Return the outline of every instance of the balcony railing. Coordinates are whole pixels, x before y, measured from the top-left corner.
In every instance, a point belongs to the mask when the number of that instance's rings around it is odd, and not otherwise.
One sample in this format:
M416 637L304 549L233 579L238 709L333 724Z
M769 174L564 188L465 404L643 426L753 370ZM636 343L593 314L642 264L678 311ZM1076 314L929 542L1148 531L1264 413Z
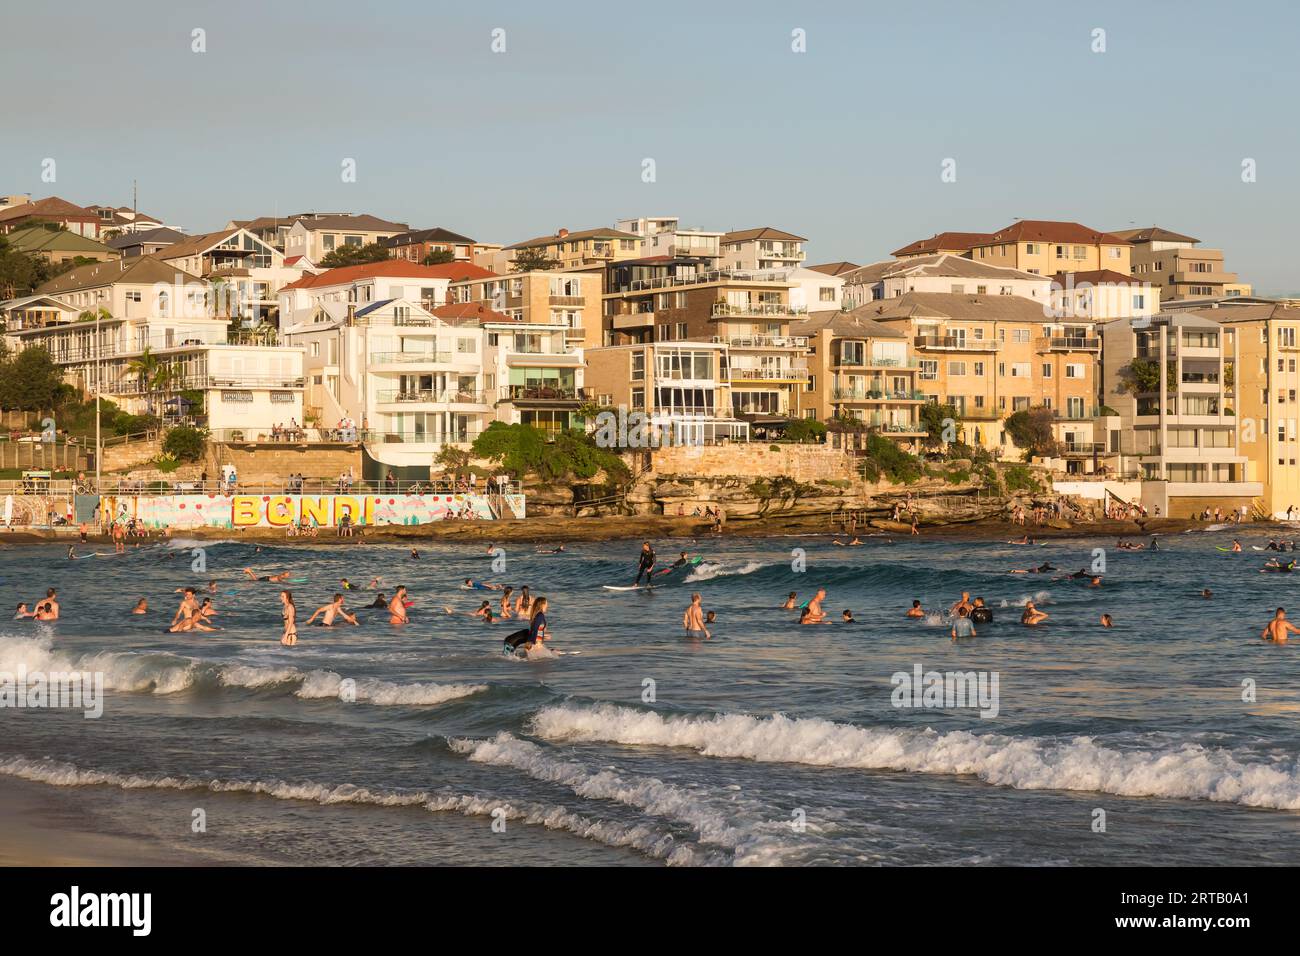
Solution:
M570 402L583 400L589 397L588 390L574 387L554 386L529 386L511 385L501 390L501 400L516 401L565 401Z
M733 348L783 348L808 349L809 339L805 336L758 335L743 336L715 336L711 339L713 343L725 344Z
M917 367L917 360L913 357L901 359L849 356L840 355L834 361L832 366L839 367L876 368L889 368L912 369Z
M712 316L788 316L807 313L807 309L803 307L796 307L786 303L772 303L760 302L746 304L714 303L712 310Z
M786 273L755 272L731 269L721 269L684 275L668 276L650 279L635 279L624 289L610 289L612 293L641 291L690 285L708 284L731 281L747 283L760 282L791 285Z
M383 352L369 353L369 364L445 364L453 361L453 353L449 351L438 351L436 352ZM461 358L467 360L477 359L476 355L464 354Z
M1064 442L1064 452L1069 455L1081 455L1104 454L1106 451L1105 443L1099 442Z
M925 393L918 391L893 391L881 389L855 389L839 387L832 387L832 398L839 400L858 401L925 401Z
M392 403L485 404L489 402L488 393L484 391L452 389L435 390L431 389L383 389L376 392L376 401L380 403Z
M1036 346L1039 351L1053 350L1058 351L1101 351L1101 339L1097 337L1039 337L1036 342Z
M566 306L573 307L583 307L586 301L585 296L550 295L548 298L548 305L553 306L562 307Z
M773 381L806 381L809 376L809 371L806 367L800 368L793 367L775 368L753 368L730 366L728 376L731 380L754 381L768 380Z
M978 340L952 336L915 336L914 341L914 347L918 348L978 352L995 352L999 350L1000 344L994 340L986 339Z

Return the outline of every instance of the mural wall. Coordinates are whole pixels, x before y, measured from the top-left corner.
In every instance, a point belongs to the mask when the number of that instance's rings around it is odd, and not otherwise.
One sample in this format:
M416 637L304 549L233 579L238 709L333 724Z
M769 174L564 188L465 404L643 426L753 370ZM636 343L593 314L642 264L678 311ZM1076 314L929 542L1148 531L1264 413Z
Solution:
M445 520L495 520L488 496L464 494L390 495L384 494L356 495L216 495L192 494L164 496L105 496L106 510L120 523L136 518L152 529L167 526L176 529L203 527L233 528L258 527L287 528L292 525L336 528L346 514L355 526L416 525ZM524 495L505 495L508 512L518 518L524 517Z

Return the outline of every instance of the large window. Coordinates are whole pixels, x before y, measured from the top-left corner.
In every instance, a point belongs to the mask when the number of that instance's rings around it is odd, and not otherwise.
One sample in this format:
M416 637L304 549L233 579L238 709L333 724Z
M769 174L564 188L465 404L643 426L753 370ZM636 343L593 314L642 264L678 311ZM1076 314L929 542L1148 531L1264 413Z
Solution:
M714 379L713 368L713 353L709 351L660 351L656 353L657 376L658 380L710 380Z

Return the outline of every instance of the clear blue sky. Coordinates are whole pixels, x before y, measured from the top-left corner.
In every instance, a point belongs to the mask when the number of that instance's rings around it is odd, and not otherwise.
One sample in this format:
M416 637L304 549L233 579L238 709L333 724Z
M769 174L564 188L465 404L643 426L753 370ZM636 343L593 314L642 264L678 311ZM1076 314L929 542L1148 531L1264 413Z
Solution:
M897 3L513 2L188 2L74 3L7 5L0 189L127 206L137 177L142 209L193 231L218 228L225 220L314 209L366 212L506 243L556 230L609 224L622 215L679 215L684 224L723 229L771 224L809 237L809 261L869 261L938 230L993 230L1021 218L1073 219L1103 230L1158 223L1225 249L1230 267L1264 291L1300 289L1292 239L1298 202L1295 50L1300 12L1284 2ZM57 183L40 182L41 161L57 160ZM806 30L807 53L791 53L791 30ZM1241 161L1257 160L1258 182L1241 182ZM357 183L339 180L344 158L357 160ZM956 159L957 182L940 182L940 163ZM507 53L491 52L491 30L505 29ZM207 53L190 52L194 28L206 30ZM1093 28L1106 29L1106 53L1091 52ZM641 161L655 159L657 182L641 182Z

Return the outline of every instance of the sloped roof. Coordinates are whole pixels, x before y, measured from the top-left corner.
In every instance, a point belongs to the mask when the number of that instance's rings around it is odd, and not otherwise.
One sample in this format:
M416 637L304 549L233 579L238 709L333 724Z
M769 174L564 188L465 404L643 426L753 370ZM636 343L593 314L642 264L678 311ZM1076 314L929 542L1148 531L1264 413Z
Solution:
M434 316L449 323L467 323L471 322L480 323L518 323L520 320L492 309L480 302L475 302L448 304L430 310Z
M473 244L474 240L441 227L433 227L425 229L408 231L384 240L383 244L390 247L425 242L443 242L465 244Z
M179 231L164 227L141 232L125 233L109 240L105 243L108 247L121 250L137 245L156 244L164 243L171 244L178 242L189 237Z
M846 261L840 261L806 266L807 269L832 276L839 276L860 268L860 266L854 263Z
M95 263L79 266L39 286L34 292L41 294L58 294L82 289L99 287L110 283L153 284L159 282L169 283L190 281L201 283L201 278L182 271L154 256L142 256L134 258Z
M0 209L0 223L30 217L69 218L98 220L98 216L90 210L67 201L59 197L52 196L13 206L6 209Z
M571 231L560 237L558 233L526 240L504 247L508 250L551 245L559 242L578 241L594 238L640 239L640 237L632 233L624 232L614 228L596 228L587 230Z
M390 260L331 269L321 273L310 273L282 287L281 291L306 288L325 287L380 277L423 279L445 279L453 282L467 279L496 278L495 272L464 262L425 266L401 260Z
M402 233L410 230L409 224L389 221L368 214L327 215L318 218L300 217L295 222L301 222L308 231L327 230L336 231L355 230L362 231Z
M18 251L29 253L48 251L87 252L101 254L113 251L106 245L94 240L66 230L47 229L41 226L14 229L7 237L10 246Z
M1099 231L1076 222L1036 220L1020 220L987 237L986 241L974 245L986 245L1007 242L1035 241L1068 243L1130 245L1128 241L1116 235Z
M833 335L872 338L906 338L905 333L881 324L872 318L871 313L875 311L869 305L849 311L831 310L810 313L807 318L793 321L790 326L791 335L810 336L822 330L829 329Z
M1048 304L1019 296L958 293L933 293L909 292L901 296L865 304L857 309L867 317L880 322L905 319L928 318L963 320L1044 322L1053 320L1046 310L1050 308Z
M1113 231L1111 234L1135 244L1156 241L1165 241L1199 243L1199 239L1184 235L1154 225L1138 229L1120 230Z
M1043 281L1045 277L1013 268L998 266L947 253L897 260L889 260L864 266L845 275L846 282L853 284L872 284L887 278L903 276L944 277L971 279L1006 280L1014 279Z
M726 243L741 242L762 239L784 241L807 241L805 237L798 236L772 227L760 227L750 229L727 232L722 237L721 242Z
M967 250L988 240L990 233L944 231L926 239L918 240L892 252L896 257L937 253L943 250Z

